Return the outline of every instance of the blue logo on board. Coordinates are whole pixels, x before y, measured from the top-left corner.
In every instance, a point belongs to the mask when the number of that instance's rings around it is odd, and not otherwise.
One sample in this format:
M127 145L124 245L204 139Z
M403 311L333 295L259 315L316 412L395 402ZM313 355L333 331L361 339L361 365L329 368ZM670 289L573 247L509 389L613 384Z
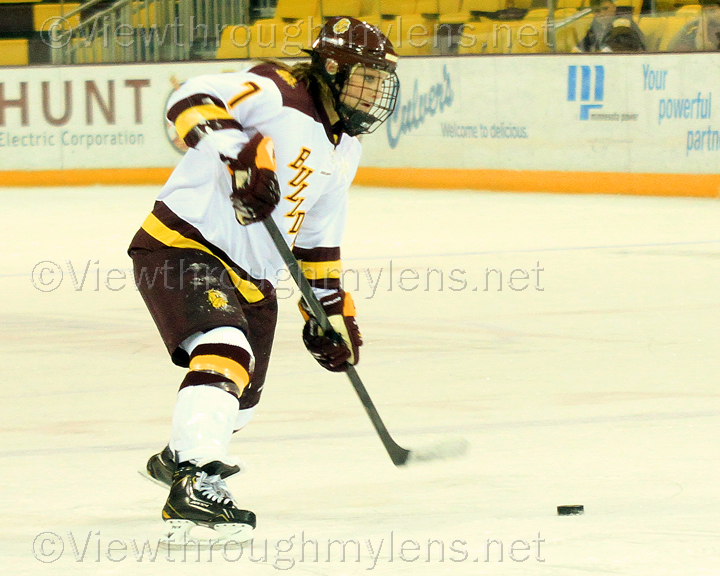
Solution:
M602 103L604 99L604 81L605 75L604 66L600 65L593 66L581 65L583 66L570 65L568 69L567 101L572 102L581 102L580 109L580 120L589 120L590 111L602 108Z

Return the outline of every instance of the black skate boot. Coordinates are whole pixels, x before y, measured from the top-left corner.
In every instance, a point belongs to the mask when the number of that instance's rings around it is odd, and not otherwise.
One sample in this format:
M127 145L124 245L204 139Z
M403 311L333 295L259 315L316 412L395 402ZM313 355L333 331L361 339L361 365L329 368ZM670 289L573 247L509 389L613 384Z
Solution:
M141 475L162 486L169 488L172 483L173 475L177 467L175 455L173 451L167 445L161 452L151 456L146 465L146 472L141 472Z
M238 508L223 479L239 471L239 466L231 466L218 461L214 461L200 467L188 462L180 463L174 474L169 496L162 512L162 517L169 525L167 536L170 547L176 547L191 543L198 545L204 545L199 539L189 537L190 532L196 525L211 528L216 532L216 539L205 539L205 545L211 546L218 543L231 542L241 543L252 538L252 532L256 525L256 518L253 512Z

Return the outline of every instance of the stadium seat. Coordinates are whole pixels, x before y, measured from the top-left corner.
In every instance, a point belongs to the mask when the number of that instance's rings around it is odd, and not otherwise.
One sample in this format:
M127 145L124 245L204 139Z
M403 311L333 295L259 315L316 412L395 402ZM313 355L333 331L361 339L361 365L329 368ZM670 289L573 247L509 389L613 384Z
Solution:
M28 39L5 39L0 41L0 66L11 66L26 65L29 63L28 48Z
M223 28L215 58L222 59L265 58L302 57L301 48L308 48L322 25L322 21L319 0L278 0L274 17L269 19L261 19L248 26L234 26Z
M311 16L320 18L320 4L319 0L278 0L274 19L289 21L294 21L302 19L306 19Z
M219 46L216 55L216 59L244 59L249 58L249 42L250 44L249 36L250 28L243 26L230 26L223 29L219 43Z
M482 19L484 13L491 13L506 8L507 0L463 0L461 10L453 13L442 14L439 19L444 23L460 24L466 22Z
M697 14L690 11L665 17L666 23L665 29L661 40L658 47L659 51L663 52L668 50L668 46L673 39L682 29L687 23L699 17Z
M660 16L645 16L639 20L638 24L645 37L646 45L648 52L655 52L659 51L660 44L667 26L667 18Z
M37 3L33 5L34 31L47 31L52 23L63 17L78 8L81 4L77 3L53 4L55 3ZM73 26L77 26L80 21L80 15L78 14L70 18L69 23Z
M494 26L499 22L486 19L477 19L466 24L463 29L463 37L458 49L458 54L477 54L496 53L501 45L501 38L493 38L493 32ZM502 54L502 49L498 52Z
M589 7L589 0L558 0L556 5L556 9L566 9L570 8L576 11L585 8Z
M546 19L539 19L535 20L526 18L520 21L509 22L511 38L511 46L510 53L515 54L546 53L550 52L550 47L547 38L547 28L543 25Z
M702 10L702 6L698 4L688 4L678 8L675 13L676 16L685 16L698 17Z
M348 16L356 18L360 17L363 6L362 0L321 0L320 7L323 20L325 21L333 17L340 16Z
M428 16L431 16L436 18L442 15L460 12L462 0L417 0L415 12Z
M216 57L220 59L304 57L302 50L309 48L320 27L320 19L309 18L291 22L268 20L257 21L253 26L233 26L225 28L222 32Z
M391 16L415 14L416 12L416 8L417 0L381 0L380 5L380 14L383 16Z

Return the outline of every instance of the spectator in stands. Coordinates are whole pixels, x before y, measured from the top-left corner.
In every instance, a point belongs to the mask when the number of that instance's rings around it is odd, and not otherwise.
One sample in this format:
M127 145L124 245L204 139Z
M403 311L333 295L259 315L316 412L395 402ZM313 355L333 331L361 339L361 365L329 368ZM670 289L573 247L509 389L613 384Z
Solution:
M505 21L509 21L522 20L527 14L529 10L516 7L515 0L507 0L506 3L505 8L495 12L493 17L490 18Z
M718 0L699 0L698 2L702 7L700 17L689 21L675 36L668 44L667 51L671 52L714 51L720 50L720 6Z
M619 16L616 14L617 8L613 0L591 0L590 5L595 15L587 34L573 51L576 52L598 52L603 50L605 37L614 29L614 23L618 18L622 18L623 22L623 26L629 27L632 35L636 36L634 44L639 42L643 50L645 50L645 44L644 35L635 22L627 15Z
M617 18L613 23L612 27L607 33L603 39L601 45L601 52L642 52L646 50L643 40L635 31L632 26L632 21L627 18Z

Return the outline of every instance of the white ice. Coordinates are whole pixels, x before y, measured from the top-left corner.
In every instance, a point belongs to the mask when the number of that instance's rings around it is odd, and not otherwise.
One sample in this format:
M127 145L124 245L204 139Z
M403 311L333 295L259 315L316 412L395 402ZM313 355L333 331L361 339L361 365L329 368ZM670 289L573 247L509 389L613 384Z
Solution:
M0 189L2 387L0 391L1 524L0 573L14 576L44 574L198 575L255 574L424 576L498 574L570 576L604 574L643 576L720 574L720 319L720 205L717 200L568 195L353 189L343 265L359 273L346 275L346 287L354 293L365 344L358 370L394 439L405 448L423 447L438 439L465 437L472 445L463 459L399 468L393 467L345 376L324 372L302 348L296 292L288 281L280 287L281 313L269 378L254 421L232 439L231 452L246 461L249 471L228 481L237 500L259 516L254 549L196 554L136 558L135 545L157 547L165 492L137 475L149 456L166 445L174 396L185 372L172 365L129 275L128 242L152 206L157 187ZM584 504L584 516L558 517L557 505Z

